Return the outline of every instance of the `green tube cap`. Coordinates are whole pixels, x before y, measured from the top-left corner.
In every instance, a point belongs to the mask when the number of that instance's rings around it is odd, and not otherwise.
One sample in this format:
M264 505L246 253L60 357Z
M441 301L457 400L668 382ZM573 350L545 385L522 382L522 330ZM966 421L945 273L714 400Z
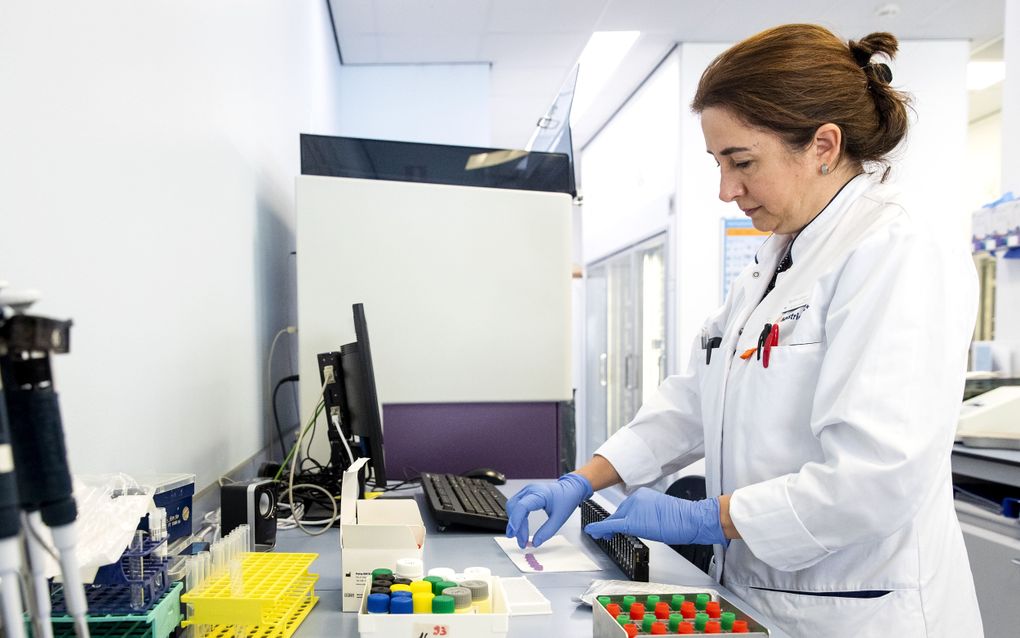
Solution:
M698 594L696 598L695 606L698 611L704 611L711 597L707 594Z
M696 631L704 631L706 625L709 620L709 617L707 613L698 613L695 617L694 624Z
M722 612L720 617L721 627L724 630L728 631L732 629L735 619L735 613L731 612Z
M455 601L452 596L438 595L433 598L432 603L432 612L437 614L442 613L449 613L451 614L455 612Z

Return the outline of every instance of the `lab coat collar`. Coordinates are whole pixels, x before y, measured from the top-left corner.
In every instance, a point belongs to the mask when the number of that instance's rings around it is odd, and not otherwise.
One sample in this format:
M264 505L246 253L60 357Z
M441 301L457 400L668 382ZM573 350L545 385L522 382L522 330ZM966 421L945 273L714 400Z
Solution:
M819 238L828 235L827 231L842 217L842 213L862 194L873 185L871 177L868 173L861 173L846 183L820 212L798 233L769 235L759 248L755 255L755 263L769 263L780 254L784 253L791 241L791 262L795 264L797 255L805 250Z
M798 256L807 250L820 239L830 234L831 230L843 217L847 209L866 191L872 187L873 183L869 174L861 173L853 178L843 186L818 215L807 224L799 233L792 235L791 259L794 265Z

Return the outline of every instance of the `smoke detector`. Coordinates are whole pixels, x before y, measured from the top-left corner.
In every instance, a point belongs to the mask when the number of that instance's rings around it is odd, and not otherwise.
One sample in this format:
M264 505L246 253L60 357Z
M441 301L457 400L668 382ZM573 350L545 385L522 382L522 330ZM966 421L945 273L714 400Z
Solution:
M888 3L878 7L875 12L876 17L881 18L890 18L898 16L901 12L901 9L899 5L895 3Z

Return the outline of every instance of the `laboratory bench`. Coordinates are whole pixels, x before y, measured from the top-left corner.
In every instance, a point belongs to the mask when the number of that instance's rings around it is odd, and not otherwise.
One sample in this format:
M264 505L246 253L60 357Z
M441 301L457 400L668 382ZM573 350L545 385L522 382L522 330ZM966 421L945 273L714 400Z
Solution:
M1012 486L1020 489L1020 450L971 447L959 443L954 445L952 452L952 473Z
M1020 521L997 514L993 511L958 498L956 508L968 553L986 636L990 638L1001 636L1015 636L1020 623L1020 606L1015 604L1020 597ZM1006 486L1006 493L1020 494L1020 450L970 447L957 443L953 448L951 460L955 483L968 487L985 482Z
M595 579L626 579L612 560L580 530L580 511L576 511L558 532L580 548L603 570L598 572L566 572L525 575L551 603L553 615L515 616L510 619L508 638L532 638L549 635L550 626L556 626L555 636L565 638L590 638L593 634L592 612L589 607L578 604L576 600ZM298 530L280 531L276 551L293 552L313 552L320 555L309 570L320 575L315 589L320 600L295 633L294 638L342 637L357 636L357 613L341 613L341 590L342 580L338 530L334 528L319 536L309 536ZM448 566L459 570L474 565L489 567L495 577L518 577L523 575L495 542L491 531L462 531L451 528L440 533L425 504L420 489L394 492L393 497L414 497L418 502L427 531L423 560L426 568ZM649 547L650 581L692 587L712 588L771 628L773 638L786 638L786 634L771 626L770 619L748 605L664 544L652 541L644 541ZM623 492L611 487L593 497L610 511L623 499ZM508 497L528 483L523 480L512 480L500 488ZM531 522L544 520L544 512L539 512L531 516Z

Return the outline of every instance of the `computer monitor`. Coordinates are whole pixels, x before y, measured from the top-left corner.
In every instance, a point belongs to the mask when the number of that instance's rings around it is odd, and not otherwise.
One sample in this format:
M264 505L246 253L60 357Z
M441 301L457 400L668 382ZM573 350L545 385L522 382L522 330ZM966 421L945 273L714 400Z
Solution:
M363 303L353 304L353 313L356 341L342 346L340 350L343 390L340 403L341 421L346 427L345 435L358 438L361 455L368 456L376 487L384 487L386 483L382 426L366 318Z

